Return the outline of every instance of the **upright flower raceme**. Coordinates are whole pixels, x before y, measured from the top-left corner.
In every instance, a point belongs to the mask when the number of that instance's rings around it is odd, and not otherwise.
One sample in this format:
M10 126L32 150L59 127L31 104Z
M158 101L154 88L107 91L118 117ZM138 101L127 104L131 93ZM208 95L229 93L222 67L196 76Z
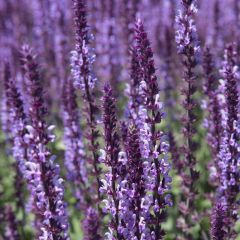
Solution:
M100 233L99 234L100 225L100 221L99 216L97 210L91 207L89 207L86 212L85 218L83 222L83 224L84 234L85 234L83 239L86 240L98 240L102 239Z
M128 129L127 136L126 148L127 162L127 174L125 179L124 190L124 196L121 202L121 206L123 221L126 228L124 232L125 239L151 239L151 234L146 222L149 216L146 212L145 205L148 198L146 195L145 183L144 168L144 163L143 159L141 155L139 139L138 134L138 130L135 125L130 125ZM154 238L153 233L152 236Z
M197 10L195 4L195 0L181 0L182 9L179 13L176 20L177 24L176 40L179 53L182 57L182 59L184 70L184 80L186 84L186 89L182 90L185 96L185 100L183 104L186 112L186 117L183 118L183 134L186 139L186 141L183 147L185 160L184 161L186 166L187 171L182 174L183 178L184 193L183 200L180 204L180 210L184 218L182 219L183 223L179 221L179 227L186 233L191 224L196 221L197 214L193 214L196 192L195 184L199 176L199 174L196 169L195 144L193 137L196 131L195 123L196 119L195 112L196 104L194 100L194 95L196 92L196 75L194 71L197 64L197 55L199 51L199 48L196 35L196 27L194 21L194 15Z
M131 50L131 61L130 76L131 80L130 83L129 96L130 94L129 103L129 109L131 120L132 118L135 122L139 116L139 107L141 106L143 99L140 85L142 80L142 73L140 64L138 60L138 55L137 50L135 45Z
M207 48L204 53L204 61L203 68L205 73L206 81L204 87L204 91L207 97L205 107L208 111L208 115L205 121L205 126L207 127L208 131L207 135L207 139L210 145L213 161L209 164L210 170L210 176L211 182L218 182L220 173L218 163L218 155L220 150L221 136L222 130L220 106L220 102L218 90L218 86L216 76L216 72L214 64L212 55L209 48Z
M92 165L93 166L92 171L95 178L95 190L97 194L97 205L101 213L99 204L101 199L100 191L99 190L101 185L100 178L101 169L99 165L98 142L99 132L96 128L97 125L96 120L96 114L98 109L94 101L93 94L95 83L95 78L92 69L95 56L92 53L90 46L91 36L87 24L87 20L86 5L84 0L73 0L74 15L75 31L75 43L76 41L75 49L72 53L71 62L71 70L74 82L74 86L82 91L84 101L86 118L87 118L88 134L86 134L89 144L90 153L92 156L87 157Z
M105 202L106 208L111 214L112 218L111 222L109 226L109 233L107 234L110 239L116 237L116 239L123 239L120 226L121 226L120 211L119 207L120 201L120 197L119 193L120 189L120 184L123 179L121 177L121 166L122 164L120 160L120 140L119 136L117 132L117 121L115 101L111 87L109 85L105 85L104 89L103 106L103 117L104 129L105 149L102 153L103 155L102 157L103 161L109 169L105 175L106 179L103 182L103 186L101 189L107 194L108 198Z
M239 157L239 122L238 117L239 101L239 97L237 87L238 76L237 74L236 55L236 51L233 44L230 44L225 51L223 66L222 71L223 80L221 85L222 95L225 105L223 105L222 114L222 119L223 133L221 141L219 156L220 161L219 166L221 170L220 187L220 192L227 206L227 215L232 224L236 221L237 217L236 208L237 208L236 201L237 196L239 192L239 182L240 184L239 167L240 162ZM228 236L230 237L233 233L230 222L228 229Z
M170 189L171 177L169 176L170 166L168 162L168 144L166 141L166 137L163 132L159 131L157 126L162 120L163 114L162 109L162 105L160 102L159 90L155 70L153 55L148 38L143 26L142 22L138 20L135 27L135 36L137 56L140 66L142 79L140 85L141 92L143 99L143 103L139 109L139 120L136 124L140 130L140 148L143 158L145 159L144 164L146 168L144 172L147 184L146 183L147 191L150 193L148 197L149 211L152 209L152 214L150 214L148 224L151 231L151 234L154 239L161 239L164 234L161 225L164 219L164 213L167 205L171 205L171 200L167 192Z
M24 141L24 136L26 132L25 127L26 122L26 118L23 107L23 103L20 95L16 87L16 83L12 79L10 71L10 67L7 62L5 65L5 75L4 80L6 100L8 109L8 120L11 125L11 130L9 127L7 135L11 135L12 153L15 160L14 164L15 176L14 182L15 186L15 194L17 202L17 208L20 209L23 214L23 220L22 224L24 224L25 218L24 189L24 181L25 161L27 157L26 154L26 149L27 147Z
M226 235L225 229L226 211L224 206L219 202L217 202L214 207L212 212L211 221L211 239L214 240L220 240L225 239L225 233Z
M63 85L63 100L62 98L63 106L63 111L64 133L64 142L66 147L65 154L65 165L67 169L68 173L68 177L69 181L73 183L73 192L81 207L86 203L88 197L87 194L87 164L84 158L85 156L83 145L82 136L79 124L80 120L76 98L75 90L72 82L70 79L66 79Z
M18 222L15 215L14 214L12 207L7 205L5 208L4 215L4 219L6 223L5 230L4 238L6 239L13 240L20 240L20 236L18 232L17 225L18 227Z
M7 95L4 91L1 97L1 119L2 131L4 132L7 144L9 144L11 137L10 130L11 122L9 116L9 109L10 111L9 100L7 99ZM9 64L5 64L3 73L4 85L5 91L8 87L8 82L10 77L10 73Z
M119 29L118 25L119 25L116 13L117 2L113 1L106 1L106 5L104 10L106 16L102 23L102 28L105 31L101 34L102 44L102 53L99 54L104 56L102 59L100 58L104 64L102 67L104 72L103 78L110 83L111 86L116 97L121 97L120 92L120 82L122 71L121 67L122 64L121 59L122 58L120 50L124 47L121 47L121 42L118 35Z
M13 155L15 159L22 174L23 174L24 170L24 162L26 157L25 153L26 149L26 146L24 142L24 134L26 133L25 126L26 122L26 118L23 107L23 103L21 99L21 97L16 86L16 85L10 75L10 69L8 64L6 64L5 67L5 89L7 101L9 109L9 122L10 120L12 126L13 148Z
M89 28L87 24L87 20L86 5L84 0L73 0L74 15L75 31L75 49L72 53L71 61L72 73L74 81L74 86L79 89L79 88L84 91L88 90L89 91L94 88L95 83L96 79L93 74L92 68L95 57L90 46L90 44L92 37L90 33ZM87 91L86 96L87 98Z
M48 143L54 140L54 135L50 132L53 128L52 126L48 127L44 119L46 115L47 111L44 105L44 97L37 63L31 49L26 45L24 45L21 52L22 58L22 65L27 83L27 88L30 101L29 106L29 125L26 125L27 132L24 137L28 147L27 152L26 168L24 176L26 178L32 199L32 210L35 214L37 231L36 234L36 239L43 240L65 240L69 239L68 232L68 222L66 210L66 205L63 199L64 192L63 181L60 177L60 172L59 165L54 163L55 157L52 156L47 146Z

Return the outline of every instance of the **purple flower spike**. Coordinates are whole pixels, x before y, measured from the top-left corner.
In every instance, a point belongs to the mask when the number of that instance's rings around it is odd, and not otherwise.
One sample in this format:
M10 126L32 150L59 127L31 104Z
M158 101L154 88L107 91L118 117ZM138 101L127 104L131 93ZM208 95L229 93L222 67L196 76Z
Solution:
M226 211L224 206L219 202L214 206L212 213L211 220L211 239L214 240L221 240L225 239L226 235L225 229L226 215Z
M15 193L17 204L17 208L23 213L22 226L25 221L25 214L24 191L24 176L23 178L25 167L25 159L27 158L26 153L26 145L24 141L24 136L26 132L25 129L26 118L23 107L23 103L20 95L17 88L16 89L16 84L11 77L10 68L8 62L5 66L5 73L4 82L5 88L6 102L8 109L8 120L12 129L8 128L6 135L8 135L8 139L11 135L11 140L12 149L12 153L15 160L13 164L13 168L15 171L15 177L14 181L15 189Z
M101 183L100 179L101 169L99 165L99 155L98 151L99 145L98 140L99 136L99 132L96 128L97 124L96 120L96 116L98 109L94 101L93 92L95 84L94 84L96 79L93 75L92 67L95 56L91 52L91 50L89 46L91 38L87 24L86 2L83 0L73 0L74 17L75 27L75 49L72 53L71 65L72 69L72 76L74 81L74 85L76 89L80 89L82 92L85 107L84 111L85 111L88 129L88 134L85 135L88 141L88 146L90 150L91 157L87 156L92 167L92 173L95 177L93 186L95 192L97 196L93 196L96 200L98 207L100 215L101 213L101 209L99 205L102 199L100 192Z
M64 133L64 142L66 147L65 154L65 165L67 169L68 173L68 178L73 184L73 191L76 198L80 204L80 208L83 207L84 202L88 198L87 193L87 164L84 159L85 155L83 147L83 143L82 136L79 123L80 122L80 118L78 110L77 101L74 87L72 81L69 79L65 81L63 87L63 111Z
M94 60L95 60L95 56L92 52L92 50L89 45L91 41L92 37L89 31L89 28L87 24L87 20L86 5L84 0L73 0L74 15L75 31L75 41L76 43L74 52L72 50L71 65L72 69L71 70L74 81L74 85L77 89L81 89L84 91L88 91L94 88L95 83L96 79L93 74L92 68ZM85 94L88 95L88 93Z
M223 65L222 72L223 80L220 86L220 96L224 102L222 110L221 108L222 118L222 125L224 129L221 140L221 143L219 155L220 162L219 163L219 167L221 170L220 188L220 192L227 206L227 212L230 222L227 231L228 237L235 235L234 229L230 226L235 222L237 218L236 209L237 207L236 202L237 196L239 192L240 181L239 166L240 162L239 157L239 121L238 117L239 101L239 97L237 87L237 83L239 79L237 74L236 53L235 46L231 43L225 50L224 60Z
M208 130L207 137L211 150L213 161L211 161L209 165L210 177L210 182L215 184L219 182L219 178L220 172L218 164L218 156L220 149L221 137L223 129L221 123L221 116L219 99L217 78L215 73L216 69L215 65L213 61L213 57L211 53L209 48L206 48L204 55L204 62L203 67L205 74L206 80L204 88L204 91L207 97L207 100L205 106L206 110L208 110L208 115L205 121L205 125Z
M128 230L128 234L127 239L144 239L148 236L150 236L150 230L147 228L146 223L145 214L143 210L143 206L145 199L146 194L144 174L144 164L143 160L141 156L140 146L138 134L138 130L133 124L128 130L126 148L127 157L128 161L127 160L128 173L126 178L127 182L126 184L127 188L126 197L125 203L124 200L122 204L127 206L125 213L125 218L124 220L126 224Z
M171 182L171 177L169 176L170 166L168 162L168 144L166 141L166 137L161 131L157 130L157 124L161 123L163 115L162 108L162 104L160 101L159 88L157 82L157 77L155 71L155 66L153 58L153 53L146 33L141 20L137 20L135 27L135 35L137 58L140 65L140 75L142 79L140 83L140 93L143 99L138 111L139 118L136 124L139 130L141 156L145 159L144 164L146 168L144 172L146 180L146 186L149 192L147 203L148 207L145 206L145 212L152 211L146 222L151 230L151 234L157 239L161 239L164 235L164 232L160 224L165 220L166 215L165 212L167 205L171 205L171 202L167 192L170 188Z
M141 89L142 73L141 68L138 57L138 53L135 45L131 50L131 66L130 71L131 69L130 75L131 79L130 86L130 90L129 109L131 118L135 121L139 116L138 115L140 105L143 103L143 98L141 95Z
M86 212L86 214L85 218L83 222L84 231L85 235L83 239L86 240L98 240L102 239L99 233L100 225L100 220L97 212L94 208L90 207L89 207Z
M195 68L197 64L197 57L199 50L195 23L194 22L194 16L197 11L195 4L196 0L181 0L182 9L180 11L176 19L177 26L176 37L176 41L179 53L182 58L182 62L184 69L184 74L183 78L186 83L186 89L183 89L183 93L185 97L183 104L186 112L183 119L183 134L186 141L183 147L184 157L184 162L187 167L187 171L182 174L183 180L183 190L182 201L179 205L181 214L182 214L183 218L178 219L178 224L187 239L188 237L188 230L196 220L198 215L195 211L194 205L197 192L195 186L196 182L200 176L196 168L196 156L195 158L196 144L193 138L196 131L196 116L195 112L196 108L196 104L194 99L194 95L196 92L196 79Z
M10 69L8 64L6 64L5 67L5 88L7 100L7 104L9 109L9 119L11 123L12 127L13 125L11 132L12 132L13 142L13 155L15 159L17 162L18 166L22 173L23 175L24 163L26 156L25 157L26 146L24 142L24 135L26 131L25 129L26 119L26 118L23 107L23 103L20 95L17 88L16 89L16 84L13 80L10 75Z
M60 178L60 166L54 163L55 157L51 155L47 145L49 142L54 140L54 135L51 133L53 126L48 127L44 119L47 111L44 105L44 99L43 90L41 84L41 79L38 70L38 65L33 54L31 49L26 45L22 49L22 65L24 70L27 83L27 88L30 101L29 106L29 116L30 124L25 126L28 132L24 137L28 146L27 153L27 160L25 164L26 168L24 175L26 178L33 202L32 210L38 223L37 235L36 238L40 240L69 240L68 231L69 222L67 218L66 205L63 199L64 195L63 179Z
M20 236L17 229L18 223L15 215L14 214L13 210L11 206L6 206L5 208L4 219L6 223L4 238L4 239L13 240L20 240Z
M120 225L119 202L119 183L121 180L121 163L119 162L120 144L120 140L119 136L117 132L117 120L116 111L115 100L113 96L113 91L108 83L104 88L103 106L103 110L104 116L103 114L104 131L105 145L105 149L104 153L105 157L103 160L106 165L109 169L109 171L106 175L106 180L110 182L104 184L106 188L102 188L108 195L108 199L104 201L106 205L110 206L110 211L112 214L112 220L109 227L110 232L118 239L122 239L122 235L120 232ZM103 182L105 183L105 179Z

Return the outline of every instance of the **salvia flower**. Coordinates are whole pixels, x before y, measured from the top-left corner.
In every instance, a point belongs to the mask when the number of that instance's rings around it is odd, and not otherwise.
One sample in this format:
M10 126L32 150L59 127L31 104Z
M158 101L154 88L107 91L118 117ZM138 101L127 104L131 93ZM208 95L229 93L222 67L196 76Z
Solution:
M183 105L186 111L186 115L183 119L184 126L183 127L183 135L186 137L186 141L183 147L184 153L184 161L186 165L188 170L182 174L183 178L184 194L183 198L185 199L180 204L180 210L187 225L193 223L196 219L193 213L189 208L193 208L196 195L195 183L199 176L199 174L196 169L196 158L195 156L196 144L193 139L193 137L196 131L196 127L195 124L196 118L195 114L196 104L194 100L194 95L196 92L196 75L194 71L197 64L197 56L199 49L196 33L196 27L194 21L194 16L197 11L195 4L195 0L181 0L182 8L178 15L176 19L177 26L176 37L176 41L179 53L182 57L182 61L184 69L184 80L186 83L186 87L183 91L185 98ZM181 230L186 233L186 228ZM191 216L191 220L189 219Z
M168 190L170 189L171 177L169 176L170 166L168 162L168 144L166 141L166 137L162 132L157 129L157 125L161 123L163 115L162 104L160 101L159 89L156 76L152 50L141 20L137 20L135 27L135 37L137 53L137 58L139 62L140 66L142 79L140 83L140 92L143 98L143 102L139 110L139 115L141 116L139 119L138 128L143 130L141 132L144 136L139 135L140 141L141 151L144 157L147 157L144 162L146 168L144 172L147 184L147 188L150 193L148 201L149 206L147 211L153 210L153 214L149 216L150 221L146 224L150 225L151 233L156 239L160 239L164 234L160 224L164 221L165 215L165 209L167 205L171 205L170 198L166 196ZM151 225L151 221L156 224ZM145 139L145 142L141 142Z
M102 239L99 233L100 225L100 221L98 213L94 208L90 207L89 207L86 212L85 218L83 222L84 234L85 232L84 238L82 239L87 240L98 240Z
M240 176L239 175L239 133L237 129L239 120L238 119L239 99L237 87L237 83L238 79L236 61L236 53L235 46L231 44L227 46L225 52L223 66L222 71L223 79L221 87L222 98L225 103L222 109L222 125L224 129L222 138L221 139L221 143L219 155L220 160L219 165L221 170L220 191L225 202L228 207L227 213L230 220L234 223L237 219L236 208L236 203L235 201L239 191ZM235 233L230 226L228 226L228 237Z
M95 182L94 184L96 193L97 203L100 212L101 212L99 204L101 200L101 195L99 190L101 185L100 177L101 169L99 165L98 142L99 132L96 128L97 125L96 120L96 114L98 109L94 101L93 95L93 91L95 79L93 76L92 68L93 58L94 58L90 53L89 43L91 38L87 24L86 4L84 0L74 0L73 3L74 12L75 32L75 51L73 51L72 64L71 63L72 71L72 75L74 79L74 84L75 88L83 90L82 91L84 101L86 118L89 132L86 136L88 140L91 157L89 155L89 162L93 165L92 172L95 178Z
M141 86L142 76L141 67L139 63L138 58L136 46L134 46L131 50L131 59L130 78L131 78L130 85L130 89L129 94L130 95L129 102L129 107L130 117L134 120L135 120L139 117L138 114L139 108L143 100L143 98L141 94Z
M14 186L15 184L15 195L16 199L17 207L22 212L23 216L23 223L25 220L25 215L24 192L24 179L23 177L25 168L26 150L26 145L24 141L24 136L26 132L25 129L25 123L26 118L23 107L23 103L20 95L16 87L16 83L12 79L10 71L10 67L7 62L5 65L5 75L4 80L6 100L6 105L8 109L7 117L10 124L11 128L5 129L7 130L6 135L7 135L12 146L12 154L15 160L13 164L13 168L15 171Z
M25 130L26 118L23 107L23 103L20 95L17 88L16 89L16 84L13 80L10 75L10 71L9 64L5 64L5 91L7 99L7 103L9 110L9 120L12 126L11 131L13 139L13 155L17 162L19 169L21 169L22 175L24 170L24 166L26 146L24 142L24 135L26 131Z
M182 8L182 9L179 13L176 19L177 25L178 25L176 33L176 41L179 53L184 55L189 54L196 54L199 50L199 46L196 44L197 40L197 33L196 26L194 22L194 16L197 11L196 5L195 4L195 0L181 0Z
M214 207L212 211L211 220L211 239L214 240L220 240L225 239L226 232L225 231L225 224L227 216L225 207L219 202L217 202Z
M205 126L208 130L207 137L211 150L213 161L209 164L210 176L210 180L216 184L219 180L218 178L220 174L219 170L218 161L218 154L220 150L221 134L223 129L222 128L221 120L220 105L218 97L219 96L218 91L218 85L217 81L215 65L213 61L213 57L211 53L209 48L206 48L204 55L203 69L204 69L206 80L204 87L204 91L207 97L205 107L208 111L208 115L205 121Z
M91 41L92 37L89 31L89 28L87 24L86 5L84 0L74 0L73 3L74 12L75 34L75 43L76 41L75 49L72 53L71 60L71 65L72 69L71 70L74 81L75 88L79 88L84 91L89 88L93 90L95 83L96 79L93 73L92 68L95 57L92 50L89 45Z
M110 224L110 232L115 235L116 239L122 239L121 235L123 235L119 232L120 228L120 220L121 222L119 211L119 185L121 180L121 162L119 161L120 147L120 140L119 136L117 132L117 120L116 111L115 100L113 96L113 91L108 84L104 86L103 109L103 116L104 130L105 146L103 162L109 167L109 171L106 175L105 186L105 190L108 195L108 199L104 202L109 206L109 210L112 215L112 220ZM104 186L102 189L104 190Z
M63 199L64 195L63 179L60 176L60 166L54 163L55 159L51 154L47 146L49 142L54 140L54 136L51 132L53 128L52 126L48 127L44 119L47 112L44 102L44 98L40 75L38 71L38 65L31 49L26 45L24 45L21 52L22 56L22 66L25 73L28 88L27 88L30 101L29 115L30 123L26 127L28 132L24 137L28 146L25 175L33 201L32 211L34 212L36 220L38 224L37 235L37 239L41 240L50 239L48 240L60 239L65 240L69 239L68 232L68 222L66 209L66 205Z
M17 225L18 227L18 222L15 215L14 214L12 207L9 205L8 204L5 208L4 215L5 225L6 223L5 230L4 239L15 240L20 240L20 236L18 232Z
M70 79L66 79L63 85L63 111L64 133L64 142L66 147L65 152L65 165L67 169L68 173L68 177L69 181L73 183L74 187L74 194L77 200L79 201L80 205L84 203L84 197L87 198L86 194L87 182L87 164L84 158L85 156L83 147L82 134L80 128L80 118L77 104L75 90L72 82Z
M141 155L140 147L138 135L138 129L134 125L130 125L128 129L126 146L127 162L127 169L126 182L124 187L124 197L121 201L121 208L123 221L126 228L124 234L125 239L150 239L150 231L146 225L147 216L144 210L145 199L146 193L145 183L144 168L144 163L143 159Z

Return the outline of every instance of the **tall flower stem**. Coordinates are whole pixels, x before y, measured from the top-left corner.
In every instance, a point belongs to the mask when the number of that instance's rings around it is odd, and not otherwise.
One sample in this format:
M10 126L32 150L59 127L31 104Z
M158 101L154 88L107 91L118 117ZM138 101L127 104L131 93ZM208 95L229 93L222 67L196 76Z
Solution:
M85 111L87 119L87 124L90 132L86 136L89 142L89 148L92 155L90 162L93 167L93 173L95 177L96 183L95 190L97 194L97 205L100 215L102 211L99 204L102 198L100 191L101 183L100 181L101 169L99 165L99 156L98 151L99 145L98 140L99 136L99 132L96 128L97 124L96 119L96 114L98 109L94 101L93 95L93 91L95 84L95 78L93 75L92 67L94 59L94 55L92 53L89 45L91 40L91 36L87 25L87 21L86 4L84 0L74 0L73 3L74 12L75 34L75 49L72 53L71 64L74 81L74 86L78 89L82 90L84 102L86 105Z
M110 169L111 174L107 176L111 180L110 193L112 198L113 204L113 216L111 225L118 240L123 239L120 230L119 202L118 189L117 191L118 186L120 171L119 153L120 151L120 140L119 136L117 132L117 120L116 111L115 100L113 96L113 91L108 84L104 86L103 109L103 118L104 128L105 148L106 156L104 162Z
M22 100L15 83L12 78L10 71L10 66L6 62L4 70L4 80L6 100L8 112L9 123L11 123L11 129L7 130L10 131L8 134L11 139L12 151L13 156L15 160L13 167L15 171L15 176L14 183L16 191L15 195L17 202L17 208L22 212L23 216L21 224L21 230L23 238L24 236L24 228L26 220L25 207L24 200L24 162L26 158L26 145L24 142L24 137L25 131L24 126L26 119L25 112L24 114L23 104Z
M196 148L196 144L193 139L193 137L196 132L196 128L195 124L196 120L196 116L195 112L196 108L196 103L194 99L194 96L196 92L196 79L195 68L197 65L197 54L199 50L198 43L196 37L196 27L193 18L197 10L195 4L195 0L181 0L182 9L177 17L177 22L178 26L176 36L176 40L179 53L182 57L182 61L184 69L184 76L183 78L186 84L186 89L182 90L185 97L183 104L187 116L183 118L184 125L183 128L183 134L186 140L184 147L183 145L184 157L184 161L187 167L187 171L183 174L184 196L183 195L184 200L180 204L180 209L184 221L183 226L179 221L179 226L187 237L190 226L196 221L196 214L193 214L197 191L195 185L199 177L199 173L196 169L196 159L195 154Z
M30 124L25 126L28 132L24 137L28 147L27 156L27 160L25 164L25 175L31 194L33 201L32 209L35 214L37 225L36 234L36 238L40 240L44 238L48 240L69 240L68 231L69 222L67 218L66 205L63 199L64 195L63 179L60 178L60 166L54 163L55 156L52 156L47 146L48 143L54 140L54 135L50 132L53 128L52 126L48 127L45 121L47 110L44 104L44 96L37 62L33 53L30 47L24 44L21 52L22 58L22 65L27 83L27 92L30 100L28 117Z
M163 132L159 131L157 127L158 124L161 123L163 115L162 108L159 97L159 88L157 82L153 57L153 53L151 48L149 40L143 26L142 20L137 20L135 27L135 36L138 59L141 69L142 79L141 84L142 93L144 100L143 106L146 108L147 115L146 116L146 123L149 124L150 137L149 150L149 161L153 163L155 175L153 191L153 200L154 216L152 216L155 222L154 226L152 226L156 239L160 239L164 236L164 232L161 225L165 218L165 208L169 203L167 198L164 197L165 193L170 187L171 178L168 176L169 170L169 166L166 160L167 159L166 155L168 150L168 145L165 141Z

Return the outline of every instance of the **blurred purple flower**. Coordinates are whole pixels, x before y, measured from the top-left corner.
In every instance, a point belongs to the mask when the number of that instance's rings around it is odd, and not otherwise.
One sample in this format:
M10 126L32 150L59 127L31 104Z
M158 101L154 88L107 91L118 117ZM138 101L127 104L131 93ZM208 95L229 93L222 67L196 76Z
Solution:
M211 239L214 240L220 240L225 239L226 235L225 229L226 215L226 211L224 206L219 202L217 202L213 208L211 218Z

